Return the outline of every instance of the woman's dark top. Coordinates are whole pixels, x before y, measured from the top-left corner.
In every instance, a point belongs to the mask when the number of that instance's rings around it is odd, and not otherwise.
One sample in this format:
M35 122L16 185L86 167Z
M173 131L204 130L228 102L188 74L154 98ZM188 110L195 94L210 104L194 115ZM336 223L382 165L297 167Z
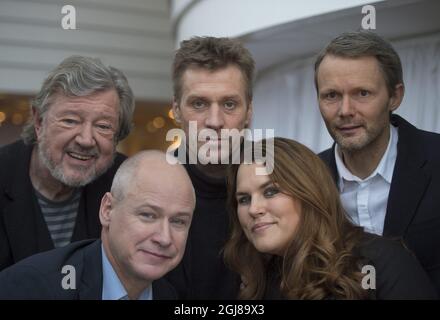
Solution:
M414 255L408 250L398 241L392 240L366 233L364 238L357 250L357 254L359 254L365 262L361 267L361 272L363 266L365 275L363 280L363 284L368 292L369 298L382 300L391 299L438 299L437 293L424 270ZM264 299L284 299L279 291L280 279L278 275L273 275L269 277L269 284Z

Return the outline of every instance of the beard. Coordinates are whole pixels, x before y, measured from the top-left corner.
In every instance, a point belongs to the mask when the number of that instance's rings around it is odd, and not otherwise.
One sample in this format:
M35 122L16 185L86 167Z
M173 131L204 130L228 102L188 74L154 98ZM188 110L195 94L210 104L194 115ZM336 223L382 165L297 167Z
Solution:
M337 133L335 133L333 138L340 147L341 149L352 152L361 150L371 143L374 139L376 137L370 134L372 133L365 131L361 136L357 137L344 137L344 136Z
M116 154L114 151L111 161L105 166L100 169L96 169L96 164L90 167L80 167L76 168L77 174L74 176L67 175L64 171L62 163L56 163L49 151L47 144L47 139L44 133L38 144L38 154L39 160L49 171L54 178L67 186L76 188L85 186L95 180L112 166ZM73 151L94 156L97 158L99 157L99 152L96 148L90 149L86 149L79 146L68 147L69 151ZM67 149L62 151L67 153Z
M383 134L386 127L387 123L381 124L376 123L369 127L362 123L361 131L355 136L346 136L341 133L334 127L330 132L332 137L336 142L342 150L349 152L356 152L362 150L375 143Z

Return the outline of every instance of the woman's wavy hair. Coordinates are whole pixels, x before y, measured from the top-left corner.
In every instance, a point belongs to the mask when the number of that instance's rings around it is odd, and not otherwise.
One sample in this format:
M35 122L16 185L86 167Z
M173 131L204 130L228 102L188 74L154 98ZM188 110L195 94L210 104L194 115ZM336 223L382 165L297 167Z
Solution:
M262 299L269 288L270 279L278 278L279 291L285 299L360 299L367 298L366 290L361 287L361 258L356 252L364 231L355 226L347 219L339 198L339 192L328 169L321 159L305 146L295 141L283 138L273 138L273 156L266 146L268 140L263 140L254 144L252 150L254 164L256 154L261 155L267 159L274 159L273 172L269 175L272 182L278 185L282 192L301 202L302 211L297 232L282 257L258 252L245 236L237 215L237 201L235 195L237 184L237 171L243 163L228 166L228 206L230 214L231 234L224 250L224 258L230 268L241 275L243 282L238 299ZM255 153L256 147L264 153Z

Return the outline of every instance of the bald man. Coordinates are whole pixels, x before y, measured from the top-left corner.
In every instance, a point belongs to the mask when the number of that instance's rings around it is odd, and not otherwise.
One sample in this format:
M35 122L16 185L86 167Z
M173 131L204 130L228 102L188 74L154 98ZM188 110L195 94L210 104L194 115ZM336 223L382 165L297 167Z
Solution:
M126 160L117 171L110 192L106 193L102 199L99 213L102 229L100 240L87 240L73 243L65 247L32 256L1 272L0 277L0 299L62 299L129 300L173 299L177 298L174 288L161 277L174 268L182 259L195 205L195 193L190 179L186 171L180 164L174 165L169 164L164 153L157 151L144 151Z

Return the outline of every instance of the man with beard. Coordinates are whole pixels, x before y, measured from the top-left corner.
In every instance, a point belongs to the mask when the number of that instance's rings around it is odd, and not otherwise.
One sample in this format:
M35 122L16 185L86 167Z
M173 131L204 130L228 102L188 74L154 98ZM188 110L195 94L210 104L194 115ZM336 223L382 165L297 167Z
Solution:
M355 224L363 226L367 232L390 237L403 239L407 246L413 251L440 293L440 189L440 135L420 130L416 128L399 116L391 113L399 107L404 95L402 68L399 56L389 43L374 33L362 31L353 33L345 33L334 39L319 55L315 64L315 83L318 96L320 111L330 134L336 142L332 148L321 153L322 159L327 163L333 174L339 188L343 205L348 215Z
M173 107L174 117L185 133L186 141L193 139L197 143L188 143L178 150L187 153L187 162L185 166L193 183L196 194L196 207L184 257L179 267L167 276L177 290L182 299L235 299L238 294L239 278L227 269L223 261L221 251L228 237L228 214L226 210L226 168L233 142L224 148L227 137L220 133L234 129L240 131L248 126L252 115L252 84L254 73L254 61L249 51L237 40L226 38L204 37L195 37L182 42L175 55L173 67L174 99ZM203 139L204 134L209 137L209 141ZM206 144L210 148L204 148ZM195 163L190 159L196 159Z
M134 110L134 96L125 76L118 70L112 67L107 67L98 59L77 56L73 56L66 59L52 71L44 82L41 89L32 102L32 117L23 131L22 140L0 148L0 165L2 169L0 175L0 270L26 257L42 251L64 246L73 241L99 237L101 229L99 219L97 214L102 196L110 189L112 179L117 169L125 157L116 152L116 144L130 133L132 115Z

